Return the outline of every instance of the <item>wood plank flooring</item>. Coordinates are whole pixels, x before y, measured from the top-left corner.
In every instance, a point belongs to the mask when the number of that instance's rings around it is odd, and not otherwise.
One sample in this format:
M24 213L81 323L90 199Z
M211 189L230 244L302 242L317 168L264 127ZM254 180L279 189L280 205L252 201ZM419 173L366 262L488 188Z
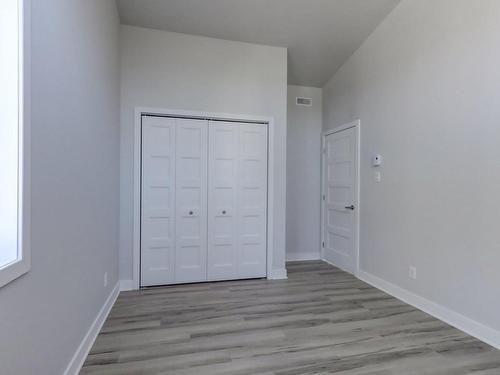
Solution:
M288 264L288 280L275 281L259 280L225 282L172 286L121 293L93 347L80 374L132 374L194 374L198 375L225 374L239 375L250 374L283 375L316 374L371 375L459 375L463 374L486 375L500 375L500 352L485 344L325 263L318 262L294 262Z

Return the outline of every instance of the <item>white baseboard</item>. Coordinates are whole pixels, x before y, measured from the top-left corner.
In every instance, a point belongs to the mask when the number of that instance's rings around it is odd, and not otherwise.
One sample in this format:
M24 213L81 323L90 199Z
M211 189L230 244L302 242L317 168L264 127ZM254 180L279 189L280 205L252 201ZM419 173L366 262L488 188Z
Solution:
M320 258L320 253L318 252L298 252L296 253L287 253L286 256L286 261L300 261L319 260Z
M287 272L286 268L282 268L284 269L275 269L271 270L271 272L268 276L267 278L270 280L276 280L287 279Z
M118 282L111 292L98 314L79 346L73 357L64 372L64 375L78 375L89 352L106 319L119 294L120 286Z
M494 329L452 310L389 282L367 272L359 270L358 278L375 287L415 307L480 340L500 350L500 331Z
M127 291L136 290L136 288L133 280L120 280L120 291Z
M321 262L322 261L330 265L340 269L343 271L353 275L357 277L359 276L358 274L359 270L354 269L354 273L347 269L343 268L343 267L332 262L323 258L321 258Z

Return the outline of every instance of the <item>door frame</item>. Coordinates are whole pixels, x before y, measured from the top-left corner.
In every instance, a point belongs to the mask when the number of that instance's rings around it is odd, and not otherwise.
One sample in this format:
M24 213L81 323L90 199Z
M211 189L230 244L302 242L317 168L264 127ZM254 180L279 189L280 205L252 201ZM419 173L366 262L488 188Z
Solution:
M142 143L141 136L142 124L141 117L146 115L181 118L187 118L226 121L232 122L259 123L268 125L268 148L267 191L267 243L266 274L268 279L280 278L273 274L273 253L274 247L273 243L274 225L274 178L275 174L274 151L274 143L275 123L273 117L268 117L249 115L180 110L160 108L136 107L134 111L134 133L133 168L133 241L132 252L133 278L129 290L136 290L140 289L140 268L141 204L141 153Z
M352 122L344 124L329 130L322 132L321 149L321 194L320 198L321 204L321 216L320 221L321 225L320 248L321 259L329 264L331 262L324 260L324 249L323 244L325 240L324 216L325 210L325 202L323 198L326 193L325 185L326 181L325 176L325 153L326 137L333 134L353 128L355 129L356 139L356 167L354 203L356 208L354 212L354 275L358 276L360 267L359 266L360 251L359 246L360 220L361 203L360 196L360 173L361 145L361 122L359 119Z

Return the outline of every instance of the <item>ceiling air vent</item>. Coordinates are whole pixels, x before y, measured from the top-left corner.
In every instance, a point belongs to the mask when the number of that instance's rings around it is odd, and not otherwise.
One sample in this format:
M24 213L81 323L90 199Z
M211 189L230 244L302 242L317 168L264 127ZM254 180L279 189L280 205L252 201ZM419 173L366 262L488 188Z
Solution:
M296 105L303 106L312 106L312 100L311 98L297 97L296 100Z

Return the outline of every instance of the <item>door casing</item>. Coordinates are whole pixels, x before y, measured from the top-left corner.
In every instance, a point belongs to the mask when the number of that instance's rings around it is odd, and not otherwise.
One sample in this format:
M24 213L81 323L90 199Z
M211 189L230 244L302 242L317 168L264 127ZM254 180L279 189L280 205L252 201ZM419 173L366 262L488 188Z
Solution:
M131 285L127 285L127 290L136 290L140 289L140 254L141 230L140 226L141 216L141 121L143 115L152 115L169 117L201 119L235 122L262 123L267 124L268 128L268 148L267 211L267 265L266 267L267 279L286 279L286 270L276 269L273 270L274 236L274 183L275 169L274 160L275 148L274 146L275 122L273 117L259 116L250 115L206 112L144 107L136 107L134 112L134 154L133 177L133 225L132 266L133 268Z

